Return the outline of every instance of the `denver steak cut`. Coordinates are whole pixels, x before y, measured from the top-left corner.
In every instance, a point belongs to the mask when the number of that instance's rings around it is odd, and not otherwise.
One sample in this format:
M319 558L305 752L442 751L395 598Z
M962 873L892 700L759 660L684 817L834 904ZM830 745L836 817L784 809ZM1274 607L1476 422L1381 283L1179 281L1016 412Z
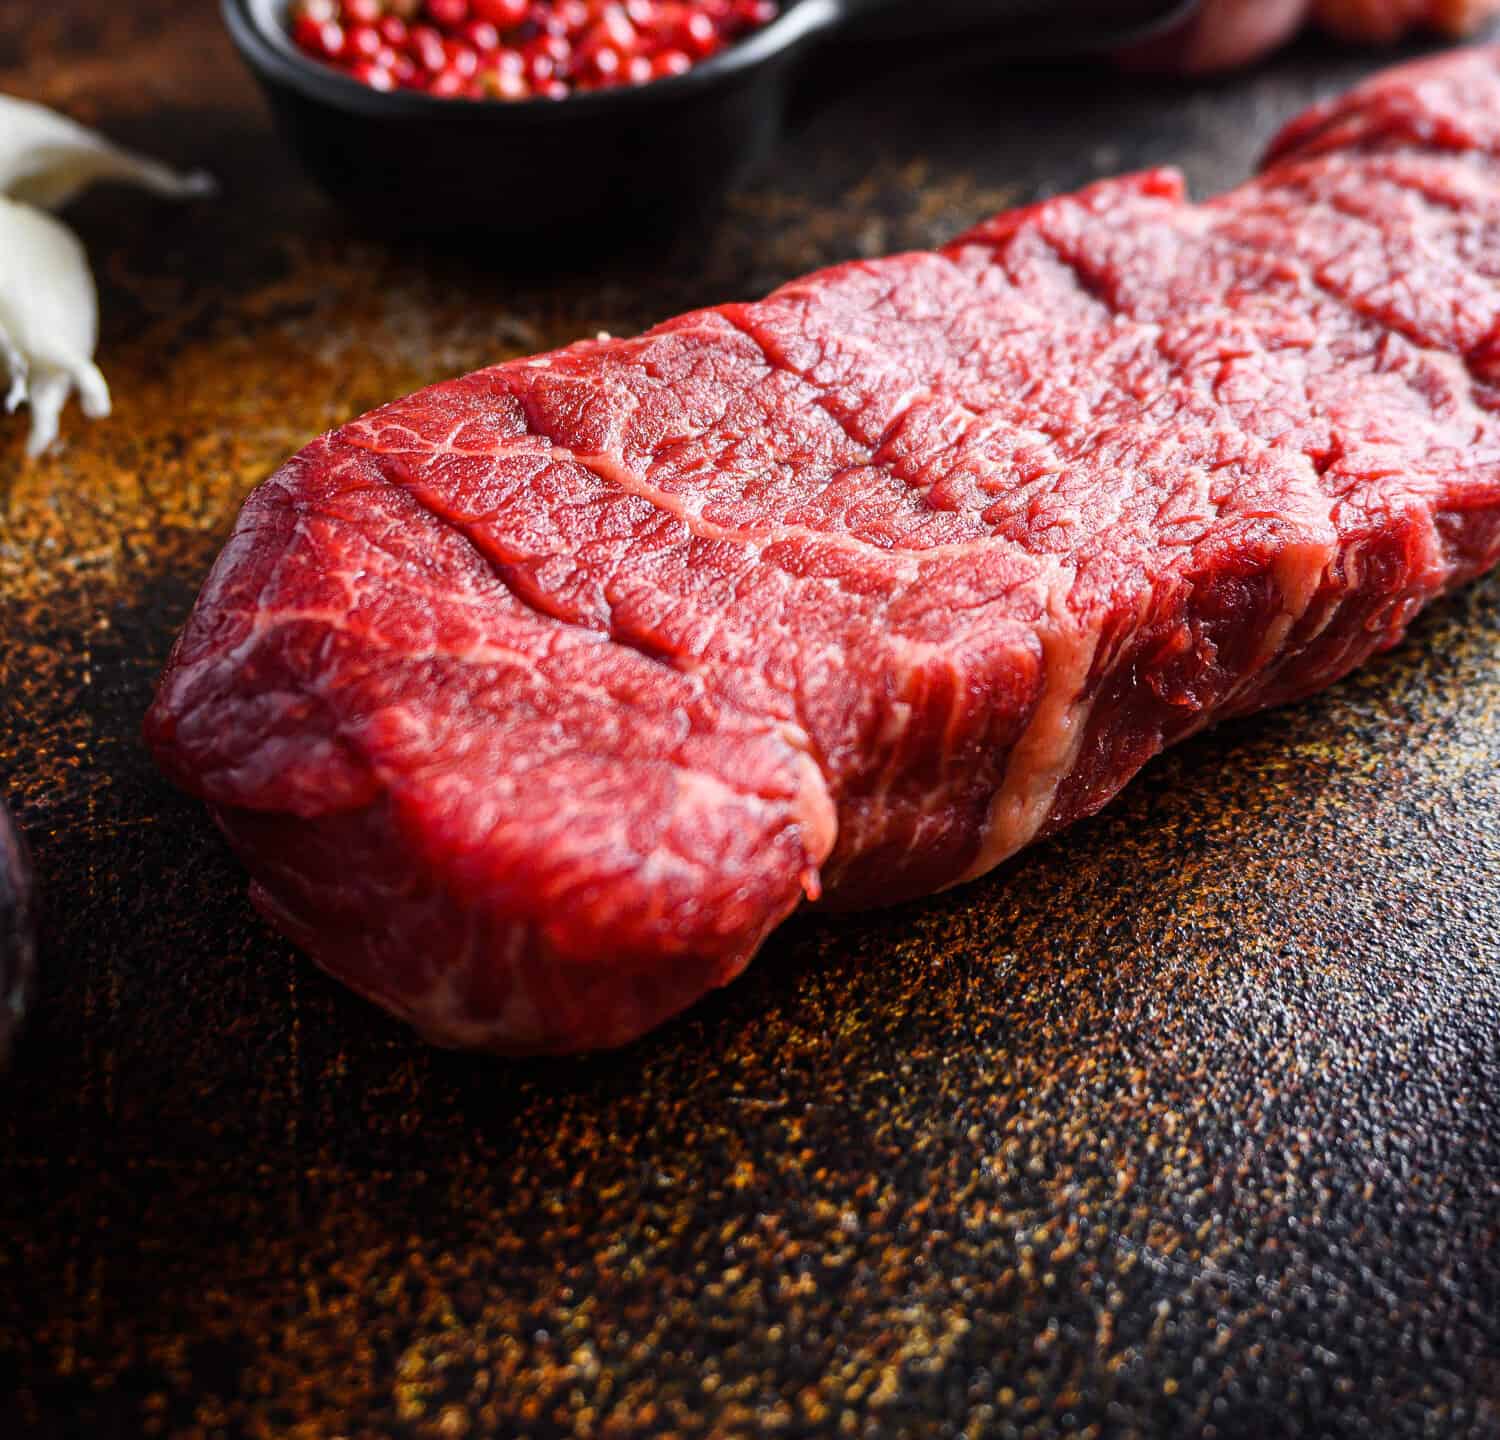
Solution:
M1478 49L1390 73L1291 126L1259 179L1196 207L1170 170L1131 176L990 220L942 250L836 267L785 286L764 301L687 314L634 339L593 342L484 370L389 404L314 442L251 495L169 662L146 732L166 773L204 799L252 874L255 903L319 963L441 1044L559 1052L623 1043L739 973L769 932L807 897L846 907L886 903L963 881L1106 803L1152 754L1212 722L1308 695L1396 640L1423 603L1495 562L1500 532L1500 50Z

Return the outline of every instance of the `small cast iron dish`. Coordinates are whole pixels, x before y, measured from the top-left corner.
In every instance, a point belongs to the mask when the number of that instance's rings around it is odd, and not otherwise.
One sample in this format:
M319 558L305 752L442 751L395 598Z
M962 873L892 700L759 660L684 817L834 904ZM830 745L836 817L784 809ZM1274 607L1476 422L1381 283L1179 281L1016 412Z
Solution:
M1140 38L1187 15L1198 0L790 0L777 19L679 76L556 100L471 100L372 90L301 54L287 35L288 0L221 0L232 40L266 92L280 127L312 177L340 203L386 229L534 238L552 233L603 250L627 230L650 230L709 205L769 154L783 125L790 80L801 60L835 29L872 20L926 37L949 35L968 49L982 33L986 50L1035 53L1079 52Z

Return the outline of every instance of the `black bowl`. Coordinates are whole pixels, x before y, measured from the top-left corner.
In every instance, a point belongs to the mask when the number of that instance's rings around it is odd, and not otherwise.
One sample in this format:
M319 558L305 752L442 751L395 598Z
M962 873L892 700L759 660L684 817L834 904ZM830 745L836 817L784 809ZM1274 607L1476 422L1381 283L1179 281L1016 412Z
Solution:
M805 40L837 22L843 0L796 0L776 21L683 75L627 89L583 93L564 100L484 101L434 98L417 92L377 92L303 56L287 38L285 0L222 0L229 32L268 96L280 127L313 178L341 203L384 228L531 237L603 227L600 248L625 227L656 227L716 197L770 151L779 131L787 81Z
M935 0L909 0L904 8L887 0L791 0L776 20L680 76L553 101L439 99L415 92L376 92L301 54L288 37L288 0L221 0L230 35L267 94L279 124L310 174L345 207L381 228L538 241L566 237L571 246L602 252L629 236L661 230L708 206L769 154L782 128L789 82L798 63L817 39L847 22L878 18L927 32L1001 26L1012 41L1027 35L1049 48L1077 48L1125 37L1191 9L1195 0Z

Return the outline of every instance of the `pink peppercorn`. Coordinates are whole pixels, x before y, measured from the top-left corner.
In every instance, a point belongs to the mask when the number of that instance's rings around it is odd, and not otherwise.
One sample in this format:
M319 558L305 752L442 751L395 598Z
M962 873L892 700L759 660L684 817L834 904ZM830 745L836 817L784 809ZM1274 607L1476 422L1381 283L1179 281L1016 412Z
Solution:
M777 0L294 0L290 20L291 39L304 54L378 90L410 89L445 98L519 100L531 98L565 99L569 94L677 76L778 15Z

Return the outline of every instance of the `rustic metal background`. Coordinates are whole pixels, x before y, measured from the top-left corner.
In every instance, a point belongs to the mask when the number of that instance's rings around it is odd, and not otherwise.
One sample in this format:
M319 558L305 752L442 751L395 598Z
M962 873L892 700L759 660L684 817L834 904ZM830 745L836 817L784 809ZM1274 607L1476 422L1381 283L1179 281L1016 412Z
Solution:
M200 811L157 780L136 738L156 671L244 491L324 426L425 381L602 328L625 333L688 305L754 294L821 261L938 241L995 208L1129 166L1178 159L1201 193L1233 182L1277 120L1382 62L1313 45L1226 84L1172 89L1062 70L962 73L857 87L867 55L782 151L775 173L670 256L602 262L583 280L498 271L477 257L393 247L352 234L289 167L205 0L102 1L0 11L0 88L37 96L223 180L223 197L184 210L129 194L95 195L74 212L101 275L112 420L68 425L65 450L26 468L20 418L0 427L0 778L33 845L45 893L44 992L0 1095L0 1431L40 1436L891 1435L1497 1435L1500 1423L1500 583L1483 584L1424 618L1400 650L1320 700L1198 740L1157 765L1103 816L974 887L894 913L792 925L734 988L624 1054L568 1063L514 1064L435 1053L321 977L254 919L239 872Z

